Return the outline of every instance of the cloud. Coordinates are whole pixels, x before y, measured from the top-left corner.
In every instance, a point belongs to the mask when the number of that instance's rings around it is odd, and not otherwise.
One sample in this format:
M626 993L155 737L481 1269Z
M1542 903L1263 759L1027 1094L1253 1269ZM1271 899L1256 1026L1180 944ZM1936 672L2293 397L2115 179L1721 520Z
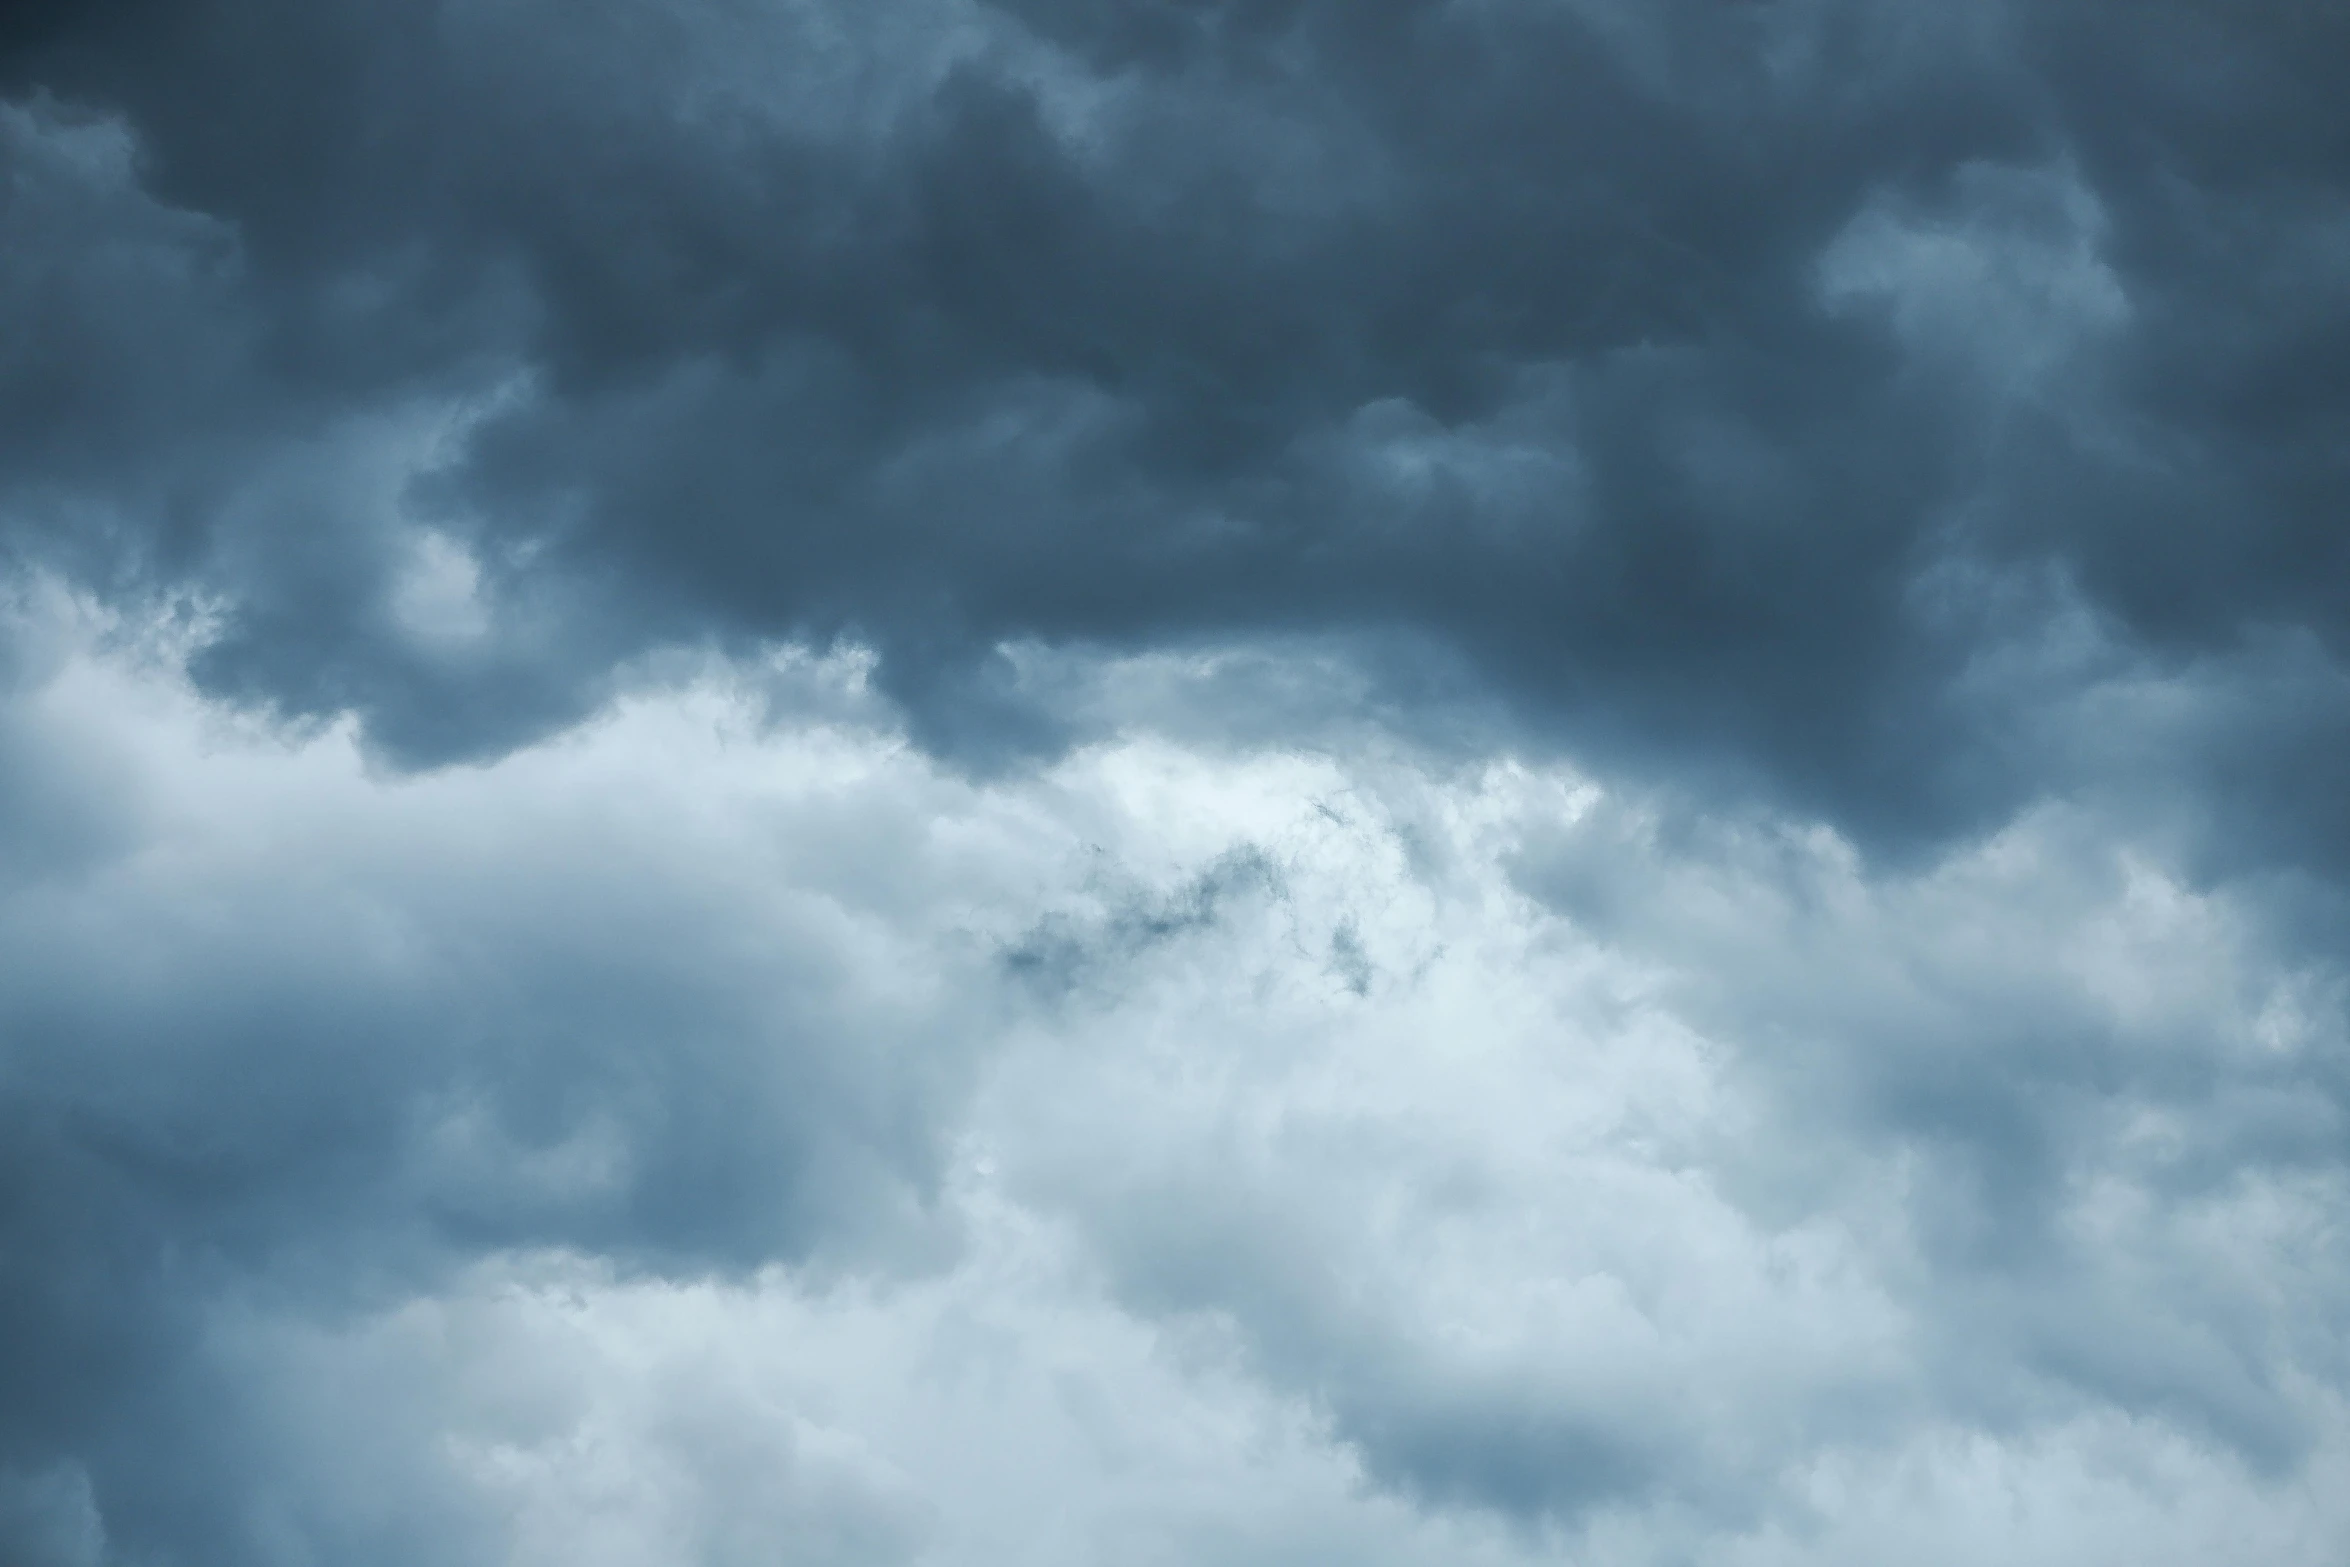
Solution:
M2292 1366L2327 1356L2328 1329L2281 1356L2264 1301L2329 1298L2325 1215L2339 1196L2334 970L2272 957L2257 907L2200 895L2063 812L2033 817L1924 873L1876 877L1834 835L1769 822L1673 841L1667 820L1583 785L1505 770L1446 788L1353 785L1336 817L1307 816L1308 791L1285 835L1284 893L1178 942L1136 948L1113 915L1103 937L1130 955L1127 993L1086 1001L1006 1098L1033 1192L1079 1217L1137 1310L1218 1325L1260 1374L1314 1402L1377 1478L1427 1498L1564 1523L1673 1502L1722 1521L1766 1515L1803 1454L1892 1452L1949 1418L2016 1441L2094 1410L2124 1411L2264 1472L2295 1473L2337 1415L2327 1394L2304 1406ZM2225 1236L2294 1235L2315 1271L2283 1292ZM1361 997L1319 961L1346 931L1374 976Z
M15 7L0 32L0 1464L0 1554L45 1563L701 1561L1684 1561L2328 1559L2343 1459L2344 678L2342 16L2318 3L1920 6L1901 0L799 0L90 3Z
M9 1056L9 1526L29 1549L183 1559L740 1560L788 1541L814 1561L1095 1559L1112 1539L1173 1558L1381 1550L1397 1562L1518 1557L1570 1539L1625 1561L1867 1547L1881 1487L1900 1483L1963 1513L1982 1484L2087 1486L2016 1504L2002 1549L2055 1552L2068 1531L2151 1528L2154 1464L2220 1528L2258 1519L2286 1559L2319 1559L2328 1519L2294 1489L2339 1463L2340 971L2277 933L2261 882L2202 890L2104 815L2054 804L1924 868L1876 868L1824 825L1710 813L1552 763L1478 763L1356 728L1318 749L1173 741L1145 728L981 784L909 747L855 659L641 671L595 724L473 770L371 771L348 723L295 742L195 691L164 641L52 595L20 611L19 743L116 782L75 856L19 860L5 901ZM1279 1482L1212 1479L1275 1452ZM1127 697L1179 672L1104 673ZM1021 1529L1050 1506L1075 1509L1024 1547Z
M10 713L25 749L109 780L115 793L67 864L55 839L16 867L0 906L12 960L0 997L7 1038L10 1208L8 1447L36 1452L200 1416L201 1403L159 1410L203 1299L246 1282L338 1313L428 1287L452 1262L516 1244L581 1248L630 1268L741 1273L777 1258L908 1267L952 1238L935 1206L937 1118L971 1063L954 975L985 959L945 926L907 946L905 898L947 896L957 876L985 874L986 841L941 845L965 869L894 886L874 881L856 846L908 834L860 777L896 767L924 838L930 790L957 791L913 760L856 748L773 753L718 695L645 714L660 733L631 734L627 712L533 760L395 785L370 780L344 727L289 751L205 708L166 674L99 658L56 623L21 626L22 639L67 642ZM193 1548L218 1519L137 1519L141 1478L99 1477L133 1492L122 1549ZM131 1442L130 1463L199 1464L196 1454Z
M172 561L223 595L224 632L203 666L212 688L308 715L356 711L384 753L413 763L492 753L586 712L616 659L681 638L854 637L929 743L974 760L1068 743L1065 727L985 674L1005 639L1136 651L1167 637L1346 632L1428 638L1543 729L1670 768L1723 767L1886 848L1987 825L2032 796L2035 768L2006 743L2022 692L1984 712L1957 690L2019 582L2053 569L2131 652L2215 657L2280 618L2337 637L2321 599L2333 386L2321 373L2339 214L2310 146L2331 109L2307 73L2332 25L2320 8L2162 8L2110 50L2091 11L1875 4L998 6L906 0L865 7L454 7L181 8L132 33L102 9L61 16L18 67L57 96L12 122L39 190L23 260L73 291L59 328L95 338L160 309L140 354L75 342L86 391L43 451L87 445L144 486L133 538L173 514ZM380 520L401 495L474 560L493 629L468 656L425 656L387 625L406 556ZM213 424L263 442L208 491L167 455ZM399 416L453 432L382 477L364 434ZM1920 612L1925 581L1988 580L1989 592ZM253 490L254 459L319 475Z

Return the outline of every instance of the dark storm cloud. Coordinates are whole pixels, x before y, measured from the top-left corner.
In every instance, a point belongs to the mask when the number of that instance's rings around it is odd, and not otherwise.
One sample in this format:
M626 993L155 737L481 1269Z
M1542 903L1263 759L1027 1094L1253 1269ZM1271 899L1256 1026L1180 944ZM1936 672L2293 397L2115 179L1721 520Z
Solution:
M18 462L43 475L81 442L125 506L234 606L208 678L300 713L357 708L389 752L416 762L495 749L579 709L610 659L653 640L772 635L869 638L927 734L967 753L1051 743L1055 726L988 673L1002 638L1108 644L1310 628L1430 633L1547 727L1733 770L1889 843L1983 820L2045 784L2014 730L2030 693L1954 696L1986 643L2020 634L1982 594L1920 607L1918 582L1945 560L2057 577L2147 657L2227 656L2248 628L2287 623L2339 638L2340 276L2342 112L2325 76L2344 24L2327 6L1996 7L1845 3L747 6L282 6L250 4L53 13L13 68L67 104L126 116L147 161L117 214L69 221L35 206L17 268L48 266L72 299L58 345L11 376L56 421ZM212 423L294 440L345 413L523 374L408 496L481 549L488 589L538 606L461 656L423 658L386 623L383 529L328 485L267 522L157 456ZM75 222L164 276L153 330L127 335L120 304L156 291L91 265ZM2033 257L2077 242L2119 303L2089 324ZM1837 298L1821 267L1868 226L1958 245L1889 250ZM141 407L171 421L173 442L137 440ZM84 379L78 401L45 395L68 361Z

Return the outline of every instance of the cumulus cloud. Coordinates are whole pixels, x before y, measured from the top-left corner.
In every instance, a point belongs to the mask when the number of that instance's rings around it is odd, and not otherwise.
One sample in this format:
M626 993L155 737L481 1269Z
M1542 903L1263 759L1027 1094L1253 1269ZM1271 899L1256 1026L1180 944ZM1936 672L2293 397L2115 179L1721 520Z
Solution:
M1477 0L50 1L0 18L0 1555L49 1567L301 1562L1362 1562L2325 1561L2345 1532L2345 1000L2344 345L2343 14L2321 3Z
M1925 870L1874 871L1832 830L1768 817L1725 825L1551 764L1458 764L1414 746L1214 749L1135 733L1023 776L969 783L905 743L854 661L650 676L596 725L482 768L408 777L371 770L348 725L296 742L205 701L154 641L111 640L55 603L19 630L50 653L14 708L39 755L108 759L121 794L73 862L25 863L10 893L11 1529L63 1560L180 1559L875 1561L1382 1551L1396 1561L1537 1557L1569 1540L1629 1561L1694 1550L1857 1554L1893 1486L1958 1514L2002 1498L1968 1550L2052 1553L2083 1531L2141 1538L2189 1496L2210 1530L2258 1527L2310 1561L2339 1521L2299 1494L2341 1458L2337 974L2267 940L2259 902L2195 888L2082 814L2053 807Z

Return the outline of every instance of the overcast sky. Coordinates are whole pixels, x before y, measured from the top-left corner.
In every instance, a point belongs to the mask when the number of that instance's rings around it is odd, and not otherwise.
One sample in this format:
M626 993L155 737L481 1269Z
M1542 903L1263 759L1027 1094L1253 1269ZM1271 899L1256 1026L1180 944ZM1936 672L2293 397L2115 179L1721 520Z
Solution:
M2303 0L21 0L0 10L0 1562L19 1567L2126 1567L2339 1567L2350 1516L2350 7Z

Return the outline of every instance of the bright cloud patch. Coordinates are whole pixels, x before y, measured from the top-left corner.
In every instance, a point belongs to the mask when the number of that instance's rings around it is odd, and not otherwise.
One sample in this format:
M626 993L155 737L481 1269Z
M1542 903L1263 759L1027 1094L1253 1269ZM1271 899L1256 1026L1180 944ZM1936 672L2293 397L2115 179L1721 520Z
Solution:
M1701 814L1547 762L1451 760L1369 732L1309 749L1181 743L1135 728L1041 766L974 782L907 746L850 657L648 673L590 726L488 765L404 778L371 769L345 725L289 740L194 695L166 645L49 595L19 607L5 733L52 828L2 895L13 1335L0 1519L41 1563L198 1559L572 1563L1285 1561L2044 1561L2325 1560L2344 1530L2342 1174L2326 1088L2342 1047L2335 971L2279 957L2260 902L2207 889L2060 801L1911 868L1871 868L1832 830L1764 815Z

